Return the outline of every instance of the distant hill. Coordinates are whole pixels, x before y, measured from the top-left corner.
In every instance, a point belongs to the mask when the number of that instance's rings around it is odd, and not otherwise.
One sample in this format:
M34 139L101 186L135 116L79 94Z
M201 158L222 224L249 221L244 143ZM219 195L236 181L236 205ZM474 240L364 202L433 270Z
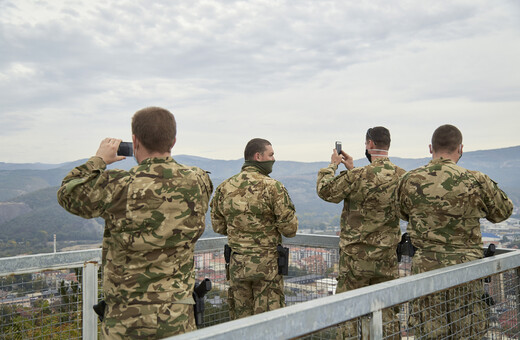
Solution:
M100 218L94 219L85 219L71 214L61 208L57 202L56 193L59 187L53 186L31 192L17 197L7 202L0 202L0 257L16 255L22 253L36 253L52 251L51 243L55 234L60 243L68 242L87 241L91 243L98 243L102 238L104 221Z
M87 161L83 160L53 165L39 164L22 164L0 163L0 245L4 242L51 241L52 234L56 234L59 241L68 240L101 241L103 219L87 220L71 215L59 206L56 199L56 192L64 176L74 167ZM328 165L328 161L320 162L308 162L276 161L271 177L279 180L286 186L295 205L300 223L300 229L322 229L328 226L338 226L342 205L323 202L316 194L316 179L318 170ZM520 179L517 174L520 173L520 146L500 149L466 152L459 163L463 167L484 172L499 184L513 200L517 208L520 204ZM215 187L225 179L239 172L244 160L216 160L186 155L177 155L173 157L180 163L198 166L211 172L211 178ZM391 157L393 162L407 171L426 164L431 158L410 159ZM132 158L109 166L109 168L129 169L136 164ZM213 236L209 219L204 237ZM366 159L355 160L355 166L363 166L369 163Z
M85 162L84 160L54 165L48 165L35 163L33 169L29 164L20 164L0 163L0 169L4 168L9 170L0 170L0 201L6 201L18 196L52 186L59 186L63 178L72 168Z
M104 222L101 218L88 220L75 216L69 213L59 206L56 198L56 194L59 187L48 187L28 194L20 196L12 200L12 203L17 203L23 205L27 210L4 223L0 227L2 231L0 235L0 239L8 240L11 239L19 241L36 238L41 231L45 231L52 239L52 234L57 234L58 238L62 240L99 240L102 236L102 226ZM49 237L48 241L52 241Z

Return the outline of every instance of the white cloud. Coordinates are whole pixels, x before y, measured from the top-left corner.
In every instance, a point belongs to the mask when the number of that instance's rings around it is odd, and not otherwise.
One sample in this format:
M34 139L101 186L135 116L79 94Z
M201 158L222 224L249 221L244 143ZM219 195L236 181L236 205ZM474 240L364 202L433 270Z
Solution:
M0 44L9 52L0 54L0 122L4 130L0 133L2 161L16 162L37 161L60 162L91 155L102 137L112 135L127 138L131 114L142 107L153 105L165 106L176 114L179 124L179 140L175 153L187 153L216 158L239 158L246 141L251 137L264 135L279 145L278 159L328 160L332 143L339 138L356 149L367 127L386 124L394 133L393 150L401 156L427 156L424 144L437 124L453 119L459 122L467 141L475 140L480 148L519 145L520 141L512 129L520 123L517 113L520 106L520 74L514 71L520 55L520 5L515 1L458 0L447 3L435 1L277 1L273 0L225 1L194 0L176 1L41 1L13 0L0 3ZM34 143L33 136L40 136L42 152L35 156L21 152ZM486 142L472 136L480 134L486 135Z

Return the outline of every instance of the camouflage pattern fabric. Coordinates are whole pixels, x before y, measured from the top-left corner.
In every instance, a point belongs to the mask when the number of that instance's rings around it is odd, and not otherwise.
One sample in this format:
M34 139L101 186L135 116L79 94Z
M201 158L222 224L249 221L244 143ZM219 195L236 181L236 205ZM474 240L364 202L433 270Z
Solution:
M336 293L340 293L376 284L398 278L398 264L396 258L392 256L388 258L375 261L373 260L360 260L347 256L340 256L340 268L341 274L338 278ZM383 323L383 334L385 339L400 339L399 333L398 308L387 308L382 311ZM350 321L343 324L337 332L337 339L348 339L351 337L357 338L359 333L357 321Z
M432 160L425 166L408 172L399 182L395 198L398 212L401 218L409 222L407 229L413 244L418 248L412 260L412 273L416 274L481 258L484 257L479 218L485 218L494 223L501 222L512 214L513 204L504 192L487 176L477 171L470 171L459 166L449 159L440 158ZM459 307L443 303L435 313L442 315L416 329L417 335L435 334L435 329L440 329L449 333L451 316L445 313L455 307L461 319L467 320L468 333L473 335L477 330L470 328L484 326L483 319L476 320L476 315L484 316L478 308L484 308L484 303L473 300L466 295L459 300ZM460 306L470 305L472 312L470 320L465 317L465 309ZM428 314L414 317L425 321L430 319L433 312L429 310ZM430 304L426 299L417 301L414 309L421 310L421 304ZM434 300L447 301L441 292ZM479 299L483 290L479 289L474 295L474 299Z
M339 176L334 176L338 166L333 163L319 171L317 182L317 192L319 197L326 201L336 203L344 201L344 205L340 222L340 262L337 288L336 293L343 292L394 279L398 277L398 266L396 254L396 248L400 238L399 220L392 202L392 195L398 179L406 171L391 163L388 157L374 159L372 163L364 167L356 168L349 171L342 171ZM398 332L398 322L391 322L397 318L393 308L383 311L384 322L389 324L384 327L385 337ZM357 322L353 321L343 324L338 333L338 338L358 337Z
M282 236L289 237L295 236L298 224L294 206L284 186L279 182L263 174L254 166L245 166L240 173L228 179L219 185L211 202L211 213L212 225L215 232L228 236L228 243L232 250L230 269L230 289L228 293L232 318L240 318L285 306L285 299L283 291L283 277L278 275L277 254L276 246L282 243Z
M163 304L150 304L130 305L124 304L108 305L107 317L104 321L104 327L100 328L103 339L159 339L196 330L193 305L189 304L179 304L165 303Z
M406 171L391 163L387 157L375 159L373 163L363 167L353 169L349 171L342 171L339 176L333 177L338 166L333 163L318 172L317 191L319 197L326 201L336 203L344 201L344 205L340 222L341 229L340 236L340 248L342 255L360 260L370 260L377 261L391 257L396 258L395 250L400 239L399 219L392 203L392 195L398 179Z
M283 282L283 276L278 274L277 254L268 254L263 258L259 256L251 255L244 255L237 253L233 253L231 258L230 269L230 286L231 296L234 301L234 312L235 318L240 318L283 307L285 306L285 302Z
M386 157L374 160L372 164L359 168L355 168L349 171L342 171L339 176L333 177L338 165L332 164L318 172L317 188L318 196L326 201L336 203L344 201L344 205L340 222L341 229L340 236L340 245L341 255L360 261L376 261L391 258L396 258L395 251L400 238L399 220L392 204L391 196L398 179L406 171L394 165ZM372 272L367 276L372 278ZM364 274L359 272L359 276Z
M103 324L103 333L110 338L127 338L139 334L145 334L149 338L154 327L162 336L174 335L186 330L195 329L194 319L190 317L179 317L178 304L187 304L191 309L194 302L192 296L195 283L193 258L195 242L203 233L205 226L205 215L212 190L212 184L207 173L196 167L190 167L176 163L171 157L153 158L146 159L129 171L117 170L105 170L106 165L100 157L92 157L84 164L74 169L66 176L58 193L58 202L69 212L85 218L101 217L105 219L105 227L103 239L103 282L104 298L108 307Z
M339 293L391 280L398 277L398 264L395 256L375 261L371 260L358 260L355 258L347 256L340 256L340 262L341 274L338 278L338 280L336 292Z
M398 264L396 258L392 256L388 258L375 261L371 260L358 260L354 258L346 256L340 256L340 268L341 274L338 278L336 293L340 293L376 284L398 278ZM387 308L382 311L383 323L383 334L385 339L400 339L399 333L398 308ZM350 321L343 324L339 329L337 339L347 339L351 337L358 338L358 328L357 321Z
M464 339L468 340L473 339L484 339L489 325L487 312L485 302L481 299L484 289L481 281L479 280L416 300L412 304L412 311L409 320L409 324L414 328L414 339L451 339L455 340Z
M402 219L409 222L407 229L413 244L418 248L413 258L412 273L419 273L456 264L463 263L483 257L481 233L479 218L485 218L494 223L500 222L508 218L512 214L513 205L511 201L503 191L487 176L477 171L472 171L462 168L450 160L441 158L430 161L427 165L409 172L401 179L396 192L397 209Z

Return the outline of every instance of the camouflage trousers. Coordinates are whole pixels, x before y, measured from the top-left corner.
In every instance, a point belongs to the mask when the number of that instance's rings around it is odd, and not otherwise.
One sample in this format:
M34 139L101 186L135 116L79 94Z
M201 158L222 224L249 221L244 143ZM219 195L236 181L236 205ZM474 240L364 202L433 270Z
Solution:
M415 339L480 339L485 336L488 326L488 319L486 313L486 305L482 297L484 291L482 281L476 281L415 300L412 304L412 311L409 324L413 327Z
M340 260L340 267L337 286L336 293L340 293L395 279L398 278L398 264L396 255L390 256L384 259L378 260L364 260L354 259L341 251ZM398 307L393 307L382 310L383 324L383 334L386 339L400 339L399 334L400 328L397 315L398 311ZM359 336L360 322L357 320L345 322L340 328L337 334L337 339L347 339L352 338L357 339Z
M265 257L249 255L244 255L233 253L230 265L230 287L228 290L228 300L231 319L237 319L284 307L285 303L283 276L278 274L278 266L276 257Z
M102 324L101 331L102 339L159 339L192 331L196 329L193 307L191 304L175 304L169 303L165 304L113 305L107 305L107 309L105 313L105 318Z

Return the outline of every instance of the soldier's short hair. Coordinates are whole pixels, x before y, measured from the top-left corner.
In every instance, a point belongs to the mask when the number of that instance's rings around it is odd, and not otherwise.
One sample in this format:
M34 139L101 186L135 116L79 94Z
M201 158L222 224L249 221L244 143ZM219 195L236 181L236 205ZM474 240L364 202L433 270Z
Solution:
M380 126L376 126L378 127L369 128L367 131L366 136L366 140L372 140L377 147L381 149L385 149L385 150L389 149L391 140L389 131L387 128Z
M432 150L436 152L452 152L456 151L458 147L462 144L462 134L458 128L452 125L446 124L437 128L434 132L432 138Z
M172 113L165 109L158 107L147 107L136 112L132 119L132 134L135 135L147 150L153 152L170 152L176 136L176 122Z
M254 156L258 151L258 153L262 153L266 150L266 146L271 145L272 145L268 140L259 138L254 138L249 141L246 146L244 152L244 159L247 160L254 160Z

